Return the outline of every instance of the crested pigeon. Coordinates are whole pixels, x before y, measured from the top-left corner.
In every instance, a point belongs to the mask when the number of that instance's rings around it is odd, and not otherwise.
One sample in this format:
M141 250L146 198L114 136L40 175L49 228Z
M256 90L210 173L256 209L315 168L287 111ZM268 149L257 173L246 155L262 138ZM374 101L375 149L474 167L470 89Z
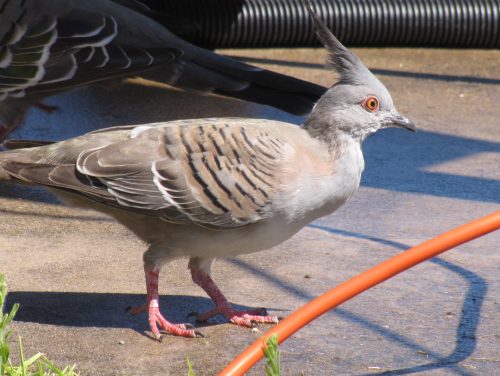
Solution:
M176 258L190 257L189 266L193 281L205 290L216 305L211 311L197 314L197 319L203 321L222 313L232 323L251 327L255 322L274 323L279 319L262 311L236 311L209 276L213 259L265 250L286 240L312 221L333 212L348 200L358 189L364 165L361 144L368 135L382 128L397 127L415 130L413 123L396 111L390 93L358 58L343 46L317 17L313 15L319 37L329 52L328 64L340 78L319 100L302 127L278 121L240 118L218 118L179 120L145 125L108 128L52 144L11 143L12 149L0 153L0 180L46 186L67 202L89 207L112 216L148 244L143 257L147 292L147 304L130 309L132 313L147 312L152 333L159 339L161 330L174 335L194 337L201 335L192 325L172 323L163 316L159 308L158 281L161 266Z
M136 0L2 0L0 4L0 140L21 123L26 110L32 105L50 109L40 101L46 96L65 90L103 80L134 75L156 68L159 72L155 77L166 83L186 89L202 92L210 92L277 107L289 112L301 115L307 114L326 89L314 84L242 63L195 46L176 36L174 32L183 32L182 23L154 12ZM162 18L162 25L152 18ZM165 28L165 24L169 26L172 32Z

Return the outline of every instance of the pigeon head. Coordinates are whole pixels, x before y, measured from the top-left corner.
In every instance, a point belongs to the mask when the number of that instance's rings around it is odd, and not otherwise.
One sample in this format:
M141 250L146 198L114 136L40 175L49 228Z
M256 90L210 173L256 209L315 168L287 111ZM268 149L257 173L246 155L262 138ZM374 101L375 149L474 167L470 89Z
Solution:
M343 131L362 140L368 135L381 128L392 127L401 127L415 132L415 126L410 120L403 116L395 109L392 98L387 89L353 53L344 47L306 3L314 22L317 35L329 52L327 64L338 76L338 80L319 100L306 123L306 128L315 128L314 123L324 129L326 125L331 131ZM320 129L312 130L316 132Z

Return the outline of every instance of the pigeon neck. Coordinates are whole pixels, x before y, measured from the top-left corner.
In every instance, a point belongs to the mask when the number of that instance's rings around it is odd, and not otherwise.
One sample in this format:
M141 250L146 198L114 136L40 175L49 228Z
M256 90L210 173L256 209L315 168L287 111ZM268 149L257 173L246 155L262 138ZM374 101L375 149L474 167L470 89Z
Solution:
M341 150L344 150L348 144L357 143L361 144L362 138L345 130L330 119L323 117L317 117L313 112L304 124L304 128L312 138L314 138L326 145L331 153L337 153Z

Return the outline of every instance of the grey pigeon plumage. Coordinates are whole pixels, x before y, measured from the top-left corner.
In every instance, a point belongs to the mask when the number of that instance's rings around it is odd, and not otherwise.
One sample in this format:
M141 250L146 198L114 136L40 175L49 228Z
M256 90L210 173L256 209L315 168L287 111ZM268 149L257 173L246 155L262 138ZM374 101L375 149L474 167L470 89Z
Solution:
M333 212L348 200L358 189L364 165L361 144L367 136L381 128L396 126L414 130L413 124L396 111L389 93L382 83L316 19L319 34L330 52L331 65L340 79L318 102L303 127L277 121L259 119L225 118L181 120L154 124L109 128L53 144L41 145L19 142L7 145L17 149L0 153L0 180L42 185L50 188L65 200L110 214L148 244L144 257L144 265L148 300L146 304L132 309L131 313L148 312L151 329L156 338L160 337L158 326L163 330L176 335L191 337L199 335L189 324L173 324L163 317L159 309L158 279L161 266L175 258L188 257L193 281L203 288L215 303L215 308L208 312L198 314L196 319L204 321L217 314L223 314L236 325L251 326L255 322L277 322L277 318L258 311L237 312L217 287L209 274L213 259L264 250L285 241L310 222Z
M134 0L1 0L0 4L0 139L21 122L26 109L48 95L97 81L133 75L155 68L160 72L159 76L163 82L183 88L204 92L212 92L277 107L296 114L307 114L325 89L317 85L248 65L195 46L183 40L152 18L164 17L163 24L170 25L173 31L182 31L182 23L150 10L142 4Z

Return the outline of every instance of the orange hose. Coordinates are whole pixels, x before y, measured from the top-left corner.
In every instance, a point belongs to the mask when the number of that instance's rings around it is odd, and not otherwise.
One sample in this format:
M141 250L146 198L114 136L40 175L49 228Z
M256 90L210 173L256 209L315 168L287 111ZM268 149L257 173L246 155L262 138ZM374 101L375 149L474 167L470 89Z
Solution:
M263 357L262 347L266 339L275 334L278 336L279 343L281 343L298 330L316 318L362 292L380 283L413 266L461 244L469 241L493 231L500 229L500 210L487 216L468 223L440 235L417 246L409 249L352 278L311 301L293 313L257 340L233 360L225 369L220 372L219 376L230 376L242 375Z

